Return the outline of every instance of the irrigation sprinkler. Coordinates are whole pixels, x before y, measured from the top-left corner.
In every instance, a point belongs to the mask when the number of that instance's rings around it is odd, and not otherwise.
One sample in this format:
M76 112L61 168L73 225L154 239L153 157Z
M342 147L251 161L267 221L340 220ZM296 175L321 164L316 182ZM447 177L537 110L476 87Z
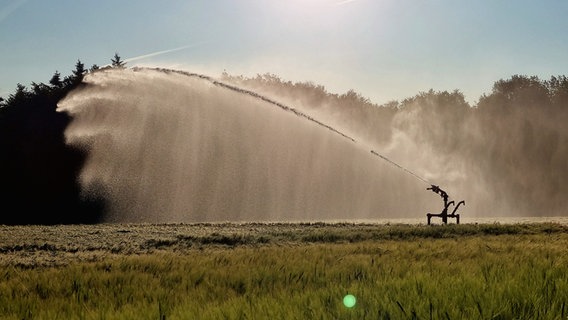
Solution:
M444 207L441 213L437 214L427 213L427 222L430 226L432 217L441 217L443 224L447 224L449 218L456 218L456 223L459 224L460 219L460 215L456 213L461 204L465 205L465 201L463 200L458 203L453 210L451 214L448 214L448 210L450 206L456 203L453 201L448 202L449 197L447 193L438 186L433 185L425 190L430 190L437 194L439 194L442 198L444 203Z

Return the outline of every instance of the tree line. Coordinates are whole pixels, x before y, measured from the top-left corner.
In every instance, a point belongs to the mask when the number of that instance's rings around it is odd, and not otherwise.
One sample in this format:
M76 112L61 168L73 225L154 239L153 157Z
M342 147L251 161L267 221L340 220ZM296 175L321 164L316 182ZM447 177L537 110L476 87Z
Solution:
M18 83L15 92L4 99L0 99L0 224L49 224L94 223L100 222L104 218L105 199L101 197L90 197L82 196L77 177L86 158L85 152L65 144L64 132L71 119L67 114L56 111L58 102L71 91L83 85L82 80L87 73L96 71L100 68L94 64L88 71L79 59L70 75L63 77L59 71L55 71L48 83L32 83L30 88ZM116 52L109 67L120 68L125 67L125 63Z

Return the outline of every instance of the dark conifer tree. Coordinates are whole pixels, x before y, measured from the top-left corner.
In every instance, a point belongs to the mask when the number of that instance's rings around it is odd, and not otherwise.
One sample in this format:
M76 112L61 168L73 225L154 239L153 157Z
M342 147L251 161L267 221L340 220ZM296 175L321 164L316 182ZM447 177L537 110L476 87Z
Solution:
M79 60L78 59L75 65L75 69L72 71L72 75L65 77L64 82L64 86L68 89L70 90L82 82L84 76L87 71L85 68L83 63Z
M79 77L83 76L86 71L84 67L84 64L79 60L78 60L75 65L75 71L74 69L73 74L75 77Z
M125 68L126 62L122 60L118 53L115 53L114 57L111 60L113 69L114 68Z
M18 83L16 87L16 92L13 94L9 95L8 99L6 103L11 106L17 107L23 105L29 101L30 97L30 93L26 87L20 83Z
M61 79L61 75L57 70L52 77L49 82L53 87L57 88L61 88L63 85L63 83Z

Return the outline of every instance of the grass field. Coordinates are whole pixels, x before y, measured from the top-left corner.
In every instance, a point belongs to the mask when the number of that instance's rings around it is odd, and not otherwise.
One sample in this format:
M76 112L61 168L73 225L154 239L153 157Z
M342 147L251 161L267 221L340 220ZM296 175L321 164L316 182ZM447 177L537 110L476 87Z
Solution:
M560 224L474 225L451 225L445 226L334 224L315 223L311 224L225 224L169 225L117 224L86 226L0 226L0 318L5 319L567 319L568 312L568 227ZM341 300L348 293L358 298L354 307L346 308Z

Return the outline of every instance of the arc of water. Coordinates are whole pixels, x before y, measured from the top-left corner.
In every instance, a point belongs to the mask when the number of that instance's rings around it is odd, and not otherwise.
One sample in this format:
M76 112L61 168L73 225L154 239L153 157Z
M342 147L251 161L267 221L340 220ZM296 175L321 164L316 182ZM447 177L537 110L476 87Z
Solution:
M281 103L260 94L256 92L225 83L208 76L200 74L176 70L159 68L154 68L153 70L169 73L175 73L191 77L196 77L210 82L215 85L234 91L254 97L276 106L286 111L291 112L300 117L304 118L337 134L355 143L358 143L355 139L340 131L292 107L287 106ZM421 181L429 185L432 184L415 173L393 161L385 156L380 154L374 150L370 150L371 153ZM142 68L133 68L134 72Z
M386 157L380 154L373 150L371 150L371 153L376 156L386 161L404 171L415 177L425 183L429 185L431 185L431 183L408 169L400 165Z

